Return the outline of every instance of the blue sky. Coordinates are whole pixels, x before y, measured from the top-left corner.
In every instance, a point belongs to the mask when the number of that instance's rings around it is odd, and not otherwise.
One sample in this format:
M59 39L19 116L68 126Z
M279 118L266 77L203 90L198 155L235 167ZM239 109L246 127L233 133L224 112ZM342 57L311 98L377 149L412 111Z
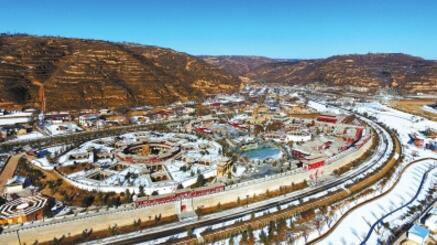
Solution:
M402 0L359 1L311 0L290 1L226 0L151 0L147 1L133 0L77 0L73 1L61 0L0 0L0 32L23 33L99 39L115 41L127 41L166 47L193 54L209 54L260 55L281 58L320 58L337 54L379 52L401 52L437 60L437 1L431 0L408 1Z

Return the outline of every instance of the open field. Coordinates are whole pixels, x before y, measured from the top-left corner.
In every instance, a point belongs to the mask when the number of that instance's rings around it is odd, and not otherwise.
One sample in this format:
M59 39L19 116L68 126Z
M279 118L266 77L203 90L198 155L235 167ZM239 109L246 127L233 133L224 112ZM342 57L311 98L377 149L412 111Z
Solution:
M427 111L423 110L423 106L426 105L435 103L436 101L435 99L431 99L427 98L428 99L408 99L396 100L390 101L390 106L401 111L424 117L430 120L437 121L437 115Z

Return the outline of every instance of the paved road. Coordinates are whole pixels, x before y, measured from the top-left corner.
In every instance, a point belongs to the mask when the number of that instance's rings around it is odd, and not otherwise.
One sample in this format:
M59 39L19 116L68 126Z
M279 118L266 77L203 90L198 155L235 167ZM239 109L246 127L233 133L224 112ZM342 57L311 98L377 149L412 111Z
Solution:
M415 194L408 202L403 205L402 205L388 213L384 215L373 223L370 228L365 238L362 240L361 245L365 245L374 231L377 225L383 223L384 219L404 208L408 206L416 200L420 193L423 189L424 183L428 176L428 174L436 168L437 168L437 164L435 166L425 172L422 178L418 188Z
M369 234L366 239L366 242L372 232L369 229L370 224L368 224L369 221L376 225L381 220L377 216L389 217L386 212L382 207L391 211L391 208L384 206L393 202L393 206L400 202L399 197L394 190L390 189L388 191L377 197L368 201L360 202L364 204L358 204L356 208L353 207L343 215L337 223L326 233L322 237L312 241L310 244L340 244L343 240L347 240L351 244L359 244L369 231ZM405 171L415 172L419 169L423 172L420 176L417 176L418 190L422 189L423 182L426 178L425 173L436 169L437 165L431 163L436 160L434 158L428 158L415 161L407 165L407 167L402 170L399 180L393 188L404 188L406 184L400 182L407 180L412 180L411 174L406 177ZM417 196L417 194L410 198L414 201ZM418 163L425 163L425 165L418 165ZM391 214L400 209L395 209ZM411 190L407 189L405 191L409 192ZM412 202L408 202L406 205L410 204ZM424 166L428 166L426 170ZM380 203L384 203L383 207ZM347 235L349 231L351 234ZM359 235L362 238L358 238ZM369 244L373 244L373 241Z
M25 154L21 153L10 157L4 167L3 170L0 175L0 193L3 193L4 187L9 179L13 177L17 166L21 157Z

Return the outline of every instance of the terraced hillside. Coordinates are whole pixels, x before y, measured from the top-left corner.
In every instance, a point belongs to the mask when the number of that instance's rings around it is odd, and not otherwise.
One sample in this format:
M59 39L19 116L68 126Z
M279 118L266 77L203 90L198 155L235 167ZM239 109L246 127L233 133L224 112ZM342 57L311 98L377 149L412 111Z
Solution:
M280 61L280 60L259 56L228 56L224 55L222 56L200 56L203 60L210 64L217 66L222 69L234 75L244 75L257 68L262 65L276 62Z
M218 67L232 74L247 78L252 81L257 81L262 83L297 84L312 84L333 87L337 86L342 89L359 92L374 92L380 89L389 89L397 91L401 93L415 93L419 92L430 93L437 93L437 62L423 59L403 54L390 53L386 54L382 54L351 55L335 56L326 59L298 60L271 59L263 57L249 56L201 56L205 61Z
M216 67L211 65L196 57L164 48L131 44L125 44L91 40L27 36L12 36L2 35L0 39L0 106L39 106L41 102L38 89L42 86L45 94L47 110L129 106L146 104L155 105L201 98L210 94L237 91L240 85L240 80Z
M262 82L269 82L291 84L306 84L311 83L324 85L345 87L353 90L367 92L376 91L380 89L393 89L403 93L414 93L418 92L433 93L437 93L437 62L426 60L420 58L402 54L368 54L366 55L356 55L334 56L326 59L310 60L306 60L291 62L273 62L262 65L252 70L245 75L255 80Z

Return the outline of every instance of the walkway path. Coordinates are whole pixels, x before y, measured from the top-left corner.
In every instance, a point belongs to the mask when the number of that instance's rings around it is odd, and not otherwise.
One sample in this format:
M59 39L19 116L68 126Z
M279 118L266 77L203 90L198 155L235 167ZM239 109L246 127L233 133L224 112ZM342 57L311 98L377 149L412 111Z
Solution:
M9 179L13 177L17 166L21 157L25 154L23 152L22 154L18 154L13 156L9 158L3 169L3 170L0 175L0 194L3 193L4 187Z
M383 223L384 219L406 207L407 207L415 201L416 201L419 195L423 189L425 182L429 176L430 173L437 168L437 166L434 166L434 167L425 172L418 188L415 195L406 203L384 215L371 225L370 229L367 235L360 244L363 245L370 239L370 237L375 230L377 226Z
M424 160L413 163L406 168L400 178L395 187L385 195L358 208L349 213L341 219L341 223L337 224L333 231L321 241L317 244L373 244L377 242L378 235L373 232L375 227L388 216L412 204L422 192L431 186L437 172L437 166L434 160ZM426 177L431 175L431 179Z

